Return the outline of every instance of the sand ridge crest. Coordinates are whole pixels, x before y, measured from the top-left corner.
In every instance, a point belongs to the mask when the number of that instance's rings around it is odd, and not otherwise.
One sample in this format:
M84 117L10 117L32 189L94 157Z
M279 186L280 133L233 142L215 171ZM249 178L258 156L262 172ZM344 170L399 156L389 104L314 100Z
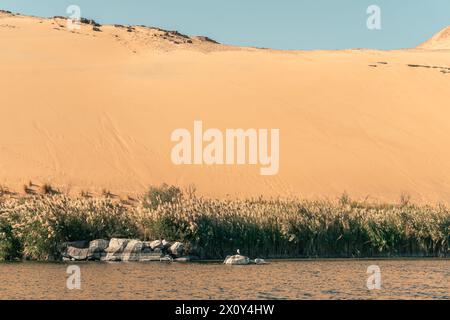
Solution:
M428 40L418 46L418 48L422 49L435 50L450 50L450 26L448 26L443 29L437 33Z
M121 44L133 53L144 53L150 50L170 51L182 49L183 50L194 50L200 52L209 52L227 50L238 50L240 48L224 45L206 36L188 36L177 31L166 30L161 28L142 25L127 25L115 24L111 25L107 24L103 25L92 19L85 18L81 18L81 28L70 30L67 26L67 18L63 16L56 16L47 18L23 15L4 10L0 10L0 18L8 20L8 25L17 28L22 27L32 27L32 24L36 22L51 29L76 35L88 35L97 38L107 38Z

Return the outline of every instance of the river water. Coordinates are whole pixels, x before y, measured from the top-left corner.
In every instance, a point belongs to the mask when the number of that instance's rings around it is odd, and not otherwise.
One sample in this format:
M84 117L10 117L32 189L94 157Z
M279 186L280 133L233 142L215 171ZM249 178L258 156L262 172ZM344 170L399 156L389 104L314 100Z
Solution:
M450 299L450 259L421 259L417 260L405 259L403 260L320 260L274 261L267 265L229 266L218 263L106 263L96 262L76 263L80 268L80 289L68 290L67 285L67 269L70 264L58 263L0 263L0 299ZM367 289L367 268L373 264L379 267L381 279L381 288L372 290Z

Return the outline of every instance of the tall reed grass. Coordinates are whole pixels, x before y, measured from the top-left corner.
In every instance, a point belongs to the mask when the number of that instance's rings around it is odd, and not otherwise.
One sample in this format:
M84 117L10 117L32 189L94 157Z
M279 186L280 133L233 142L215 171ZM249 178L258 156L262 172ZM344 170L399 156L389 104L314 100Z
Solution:
M204 199L193 196L182 196L170 189L176 197L159 202L149 196L131 205L112 198L71 198L67 196L50 194L20 198L0 198L0 260L26 259L39 260L58 260L60 244L67 241L117 237L136 238L147 240L163 238L187 243L190 252L203 258L222 258L239 248L242 253L254 257L274 258L279 257L355 257L408 256L449 256L450 212L447 206L431 206L408 204L381 204L351 201L348 197L340 201L272 200L257 199L241 200L224 200Z

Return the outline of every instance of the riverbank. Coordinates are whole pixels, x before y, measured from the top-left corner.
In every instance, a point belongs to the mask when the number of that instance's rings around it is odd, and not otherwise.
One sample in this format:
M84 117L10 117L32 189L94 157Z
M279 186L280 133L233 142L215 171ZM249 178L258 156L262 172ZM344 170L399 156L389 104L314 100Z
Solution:
M183 244L183 256L194 256L200 259L214 259L223 260L227 255L234 254L237 249L250 258L351 258L414 257L447 257L449 250L450 210L445 206L434 206L416 205L405 202L400 204L373 203L353 201L347 197L334 201L307 201L298 199L282 200L251 199L247 200L225 200L205 199L180 194L179 189L166 187L154 190L138 199L121 199L108 196L94 198L86 196L74 197L58 194L37 194L18 197L6 196L0 197L0 259L9 261L21 259L43 261L63 260L62 247L66 242L119 238L153 241L157 239L166 239L170 243L178 242Z

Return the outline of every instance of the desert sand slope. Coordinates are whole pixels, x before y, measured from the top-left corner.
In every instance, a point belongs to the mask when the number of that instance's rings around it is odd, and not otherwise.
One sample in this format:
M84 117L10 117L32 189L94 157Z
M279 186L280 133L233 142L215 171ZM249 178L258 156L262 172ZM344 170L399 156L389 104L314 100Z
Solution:
M0 14L0 183L22 193L22 186L30 180L38 184L48 182L65 191L76 192L87 190L98 194L103 188L119 194L143 192L150 184L168 183L184 186L195 184L198 193L208 196L299 196L311 198L336 197L345 191L353 197L397 201L401 193L408 193L417 202L450 202L450 51L418 49L391 51L360 50L291 52L222 46L201 38L190 38L156 29L140 27L102 26L95 32L89 24L74 32L67 31L64 20ZM194 120L202 120L205 128L280 128L280 171L276 176L260 176L258 166L176 166L171 162L170 152L175 143L170 141L171 132L178 127L192 129ZM432 45L440 48L438 38Z
M434 36L422 44L418 46L418 48L432 50L450 50L450 27L447 27L442 30L434 35Z

